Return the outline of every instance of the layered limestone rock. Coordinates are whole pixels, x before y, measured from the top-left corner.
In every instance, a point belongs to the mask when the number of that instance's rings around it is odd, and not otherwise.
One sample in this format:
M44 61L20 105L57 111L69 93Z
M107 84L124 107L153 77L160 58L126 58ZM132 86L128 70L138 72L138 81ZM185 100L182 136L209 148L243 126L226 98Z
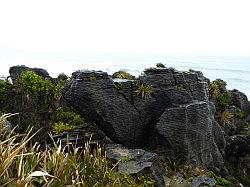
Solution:
M235 89L231 91L232 97L232 105L233 105L239 108L245 112L247 114L249 114L250 112L250 104L246 95L243 93Z
M180 72L170 68L154 68L145 70L144 74L134 81L128 80L112 80L107 73L92 71L78 71L73 73L72 80L65 88L63 92L63 97L65 101L85 116L96 123L111 139L128 147L137 147L144 146L156 136L161 136L162 140L159 144L173 148L176 153L181 153L183 157L190 163L207 166L211 164L219 167L223 165L222 155L224 150L224 139L222 131L214 119L213 113L214 107L209 101L208 82L206 78L199 72ZM143 88L148 85L148 90Z
M144 174L152 174L152 175L156 181L156 186L165 186L164 175L164 170L163 166L159 165L159 159L155 153L144 151L146 150L140 149L129 149L125 148L118 144L108 144L105 146L106 152L107 158L108 158L116 163L118 162L117 169L118 172L132 175L137 176Z
M137 146L142 139L144 129L144 125L141 120L136 109L120 94L118 92L114 84L113 80L109 77L107 73L102 72L86 71L73 73L73 79L70 85L66 86L63 92L63 96L66 101L72 106L79 111L90 120L95 122L110 138L125 145L130 146Z
M174 108L167 108L161 117L160 121L157 127L158 132L164 136L169 142L173 148L176 154L183 157L187 160L193 165L202 165L208 167L214 166L223 167L223 159L222 154L225 147L225 144L222 132L218 124L214 121L210 106L208 102L200 101L201 102L196 102L179 106Z
M14 83L20 76L23 72L28 71L32 71L41 76L48 79L52 79L51 78L48 72L45 70L41 68L30 68L23 65L19 66L14 66L10 67L9 72L11 78Z

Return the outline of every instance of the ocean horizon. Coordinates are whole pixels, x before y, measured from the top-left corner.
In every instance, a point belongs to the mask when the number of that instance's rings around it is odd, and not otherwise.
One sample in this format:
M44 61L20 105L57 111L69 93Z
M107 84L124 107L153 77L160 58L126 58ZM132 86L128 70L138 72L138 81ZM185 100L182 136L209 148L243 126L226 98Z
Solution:
M14 57L9 56L0 56L1 69L0 70L0 76L5 77L9 75L8 71L10 66L19 65L25 65L29 67L37 67L46 69L52 77L56 77L58 74L63 72L69 75L74 71L87 69L92 70L100 70L111 74L116 71L123 70L127 71L135 76L139 76L145 68L155 67L156 64L160 62L164 64L168 67L172 67L182 71L187 71L190 69L202 71L204 75L211 80L221 79L227 82L227 87L229 90L236 89L246 94L249 100L250 96L250 57L241 57L237 56L232 57L224 56L209 56L187 55L176 55L148 54L138 55L140 54L132 55L110 55L105 54L101 55L91 55L53 56L46 55L42 56L30 56L26 55Z

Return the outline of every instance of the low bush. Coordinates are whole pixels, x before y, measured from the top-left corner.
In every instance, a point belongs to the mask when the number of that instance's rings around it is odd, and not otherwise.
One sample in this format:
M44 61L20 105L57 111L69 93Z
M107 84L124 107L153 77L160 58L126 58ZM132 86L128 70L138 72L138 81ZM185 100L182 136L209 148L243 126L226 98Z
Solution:
M216 104L218 105L217 109L219 109L221 111L225 110L230 104L231 100L231 93L228 91L218 96Z
M66 81L70 78L64 73L60 73L57 78L58 81Z
M220 90L221 93L225 91L226 90L226 86L228 84L223 80L219 79L215 79L217 80L212 81L212 83L217 85Z
M158 68L166 68L166 65L162 63L157 63L156 66Z
M65 110L61 107L60 107L56 110L55 115L55 116L53 120L54 123L63 122L65 124L73 125L74 126L78 126L83 124L84 122L84 120L80 115L73 112L71 112L63 111Z
M240 119L244 119L246 116L246 115L244 111L238 108L237 108L234 114L235 117Z
M59 134L63 132L68 132L73 130L77 127L73 125L71 125L66 123L66 124L62 122L58 122L60 123L54 123L53 125L53 129L57 135L58 134Z
M133 80L135 79L135 76L134 76L129 73L125 71L121 71L120 69L120 71L113 73L112 78L124 79Z
M212 98L215 102L225 91L226 93L226 84L227 86L226 82L220 79L217 79L213 81L209 84L209 90Z
M18 89L23 95L25 100L26 100L25 104L28 104L33 105L33 108L35 112L40 112L38 113L44 114L48 113L48 112L52 106L51 105L56 94L55 91L57 91L57 89L55 89L55 85L53 85L51 81L45 79L34 72L32 71L27 71L22 74L15 85Z
M5 80L1 80L0 78L0 111L5 111L7 112L6 108L5 110L7 100L9 93L9 92L13 86L12 85L9 81Z
M209 90L211 97L215 102L216 100L219 96L220 94L220 90L217 84L216 84L212 82L212 83L209 84Z

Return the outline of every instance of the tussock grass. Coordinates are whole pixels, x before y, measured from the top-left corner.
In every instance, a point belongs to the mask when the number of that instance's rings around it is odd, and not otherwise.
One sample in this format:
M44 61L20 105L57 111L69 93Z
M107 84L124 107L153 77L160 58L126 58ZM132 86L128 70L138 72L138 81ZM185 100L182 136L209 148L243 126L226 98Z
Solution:
M141 181L135 179L128 175L120 174L115 171L115 166L110 163L107 159L102 149L98 144L96 149L91 149L89 142L78 148L68 143L66 146L62 146L61 142L54 142L52 147L45 146L45 150L40 150L40 145L38 144L31 145L30 140L37 134L31 134L33 129L29 129L26 134L15 134L14 129L10 132L5 131L3 123L9 115L0 116L0 187L9 186L25 187L28 186L74 186L144 186Z

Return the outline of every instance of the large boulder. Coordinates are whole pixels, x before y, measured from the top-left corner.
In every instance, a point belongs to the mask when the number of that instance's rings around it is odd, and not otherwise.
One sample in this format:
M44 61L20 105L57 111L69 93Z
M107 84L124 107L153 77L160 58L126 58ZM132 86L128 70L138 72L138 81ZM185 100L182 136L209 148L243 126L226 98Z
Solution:
M23 72L29 71L29 70L34 72L39 75L47 79L51 79L50 75L49 74L45 69L39 68L30 68L23 65L19 66L14 66L10 67L9 72L11 78L14 83L20 76Z
M246 95L243 93L235 89L230 92L231 93L232 101L232 105L233 105L239 108L244 111L247 115L250 115L250 104Z
M65 87L63 94L64 99L72 106L79 111L90 120L95 122L109 137L119 143L121 143L130 147L138 146L143 137L144 125L139 116L138 112L134 106L129 103L126 99L124 99L123 95L119 94L114 84L113 80L109 77L107 73L102 72L88 71L82 71L80 72L74 72L72 83Z
M161 117L157 127L158 132L164 136L168 141L173 148L176 154L187 160L190 164L195 165L202 165L208 167L214 166L221 167L223 166L223 159L222 155L225 147L225 143L223 133L218 124L214 121L212 112L211 111L209 103L202 101L196 102L179 106L174 108L167 108Z
M213 164L220 167L223 161L222 156L224 149L224 140L223 133L213 117L214 107L209 101L208 81L201 73L189 72L180 72L170 68L152 68L144 71L145 74L133 81L129 80L112 80L107 73L98 71L78 71L73 73L71 82L63 89L63 98L67 103L89 119L97 124L99 128L103 130L109 138L116 142L131 148L146 146L153 139L161 135L162 145L169 148L168 142L175 151L184 153L184 157L189 163L200 164L206 166ZM173 138L167 134L174 134Z

